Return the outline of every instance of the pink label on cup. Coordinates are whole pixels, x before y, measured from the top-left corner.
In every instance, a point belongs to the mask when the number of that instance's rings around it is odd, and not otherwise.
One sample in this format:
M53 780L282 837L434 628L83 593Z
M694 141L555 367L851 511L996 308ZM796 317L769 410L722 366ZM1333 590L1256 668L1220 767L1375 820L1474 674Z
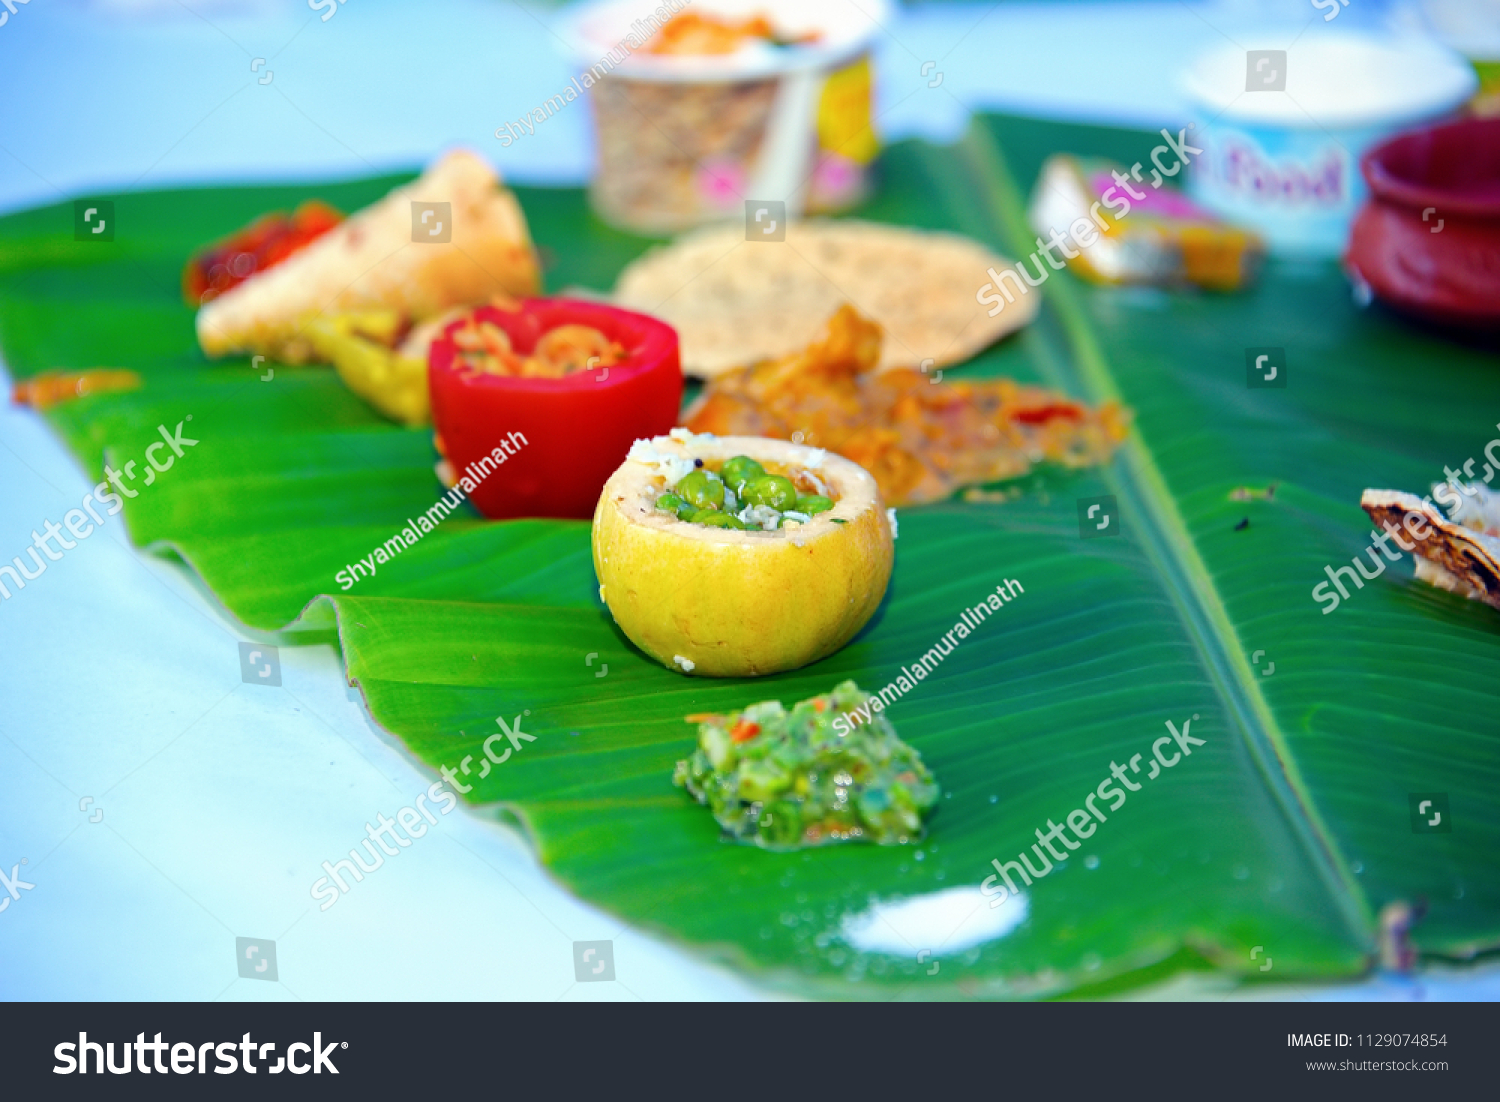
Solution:
M743 166L733 161L717 161L702 164L697 175L697 190L709 207L725 210L731 209L743 201L746 184L746 175Z

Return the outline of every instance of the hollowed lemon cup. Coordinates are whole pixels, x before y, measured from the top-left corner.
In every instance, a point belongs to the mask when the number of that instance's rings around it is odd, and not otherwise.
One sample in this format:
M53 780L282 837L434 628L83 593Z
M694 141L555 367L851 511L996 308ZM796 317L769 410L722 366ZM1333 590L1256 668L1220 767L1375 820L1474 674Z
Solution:
M654 506L655 497L667 486L662 463L630 458L606 481L593 518L592 547L601 596L624 633L645 652L678 672L717 677L752 677L801 667L839 650L866 624L884 597L893 565L893 535L874 477L857 464L818 449L767 438L698 436L681 439L661 436L632 451L716 464L739 454L765 464L809 468L830 487L836 506L799 526L766 531L711 528L679 520Z

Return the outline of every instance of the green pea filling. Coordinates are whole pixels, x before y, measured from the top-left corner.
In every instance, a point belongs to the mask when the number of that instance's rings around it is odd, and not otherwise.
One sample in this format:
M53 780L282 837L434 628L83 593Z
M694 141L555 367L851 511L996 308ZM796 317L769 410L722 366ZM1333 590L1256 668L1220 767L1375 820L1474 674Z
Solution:
M829 693L798 703L789 712L777 701L762 702L731 716L697 716L699 746L690 757L677 763L673 781L709 807L726 834L741 842L776 851L853 840L895 845L921 839L924 819L936 807L941 791L916 750L902 741L884 715L871 709L872 697L847 680Z
M674 515L680 520L707 526L743 530L769 530L783 527L788 521L802 523L835 507L835 501L824 494L799 492L792 478L768 472L762 464L747 456L739 455L726 460L718 471L701 465L656 497L656 508Z
M712 509L703 509L694 514L689 520L694 523L710 527L727 528L742 530L747 526L735 516L724 512Z
M677 496L682 500L693 505L699 509L723 507L725 499L725 485L716 473L703 469L698 469L683 477L675 487Z
M751 505L762 505L781 511L791 510L797 501L797 491L791 480L780 476L764 475L745 484L744 497Z
M765 475L765 469L760 463L746 456L736 456L725 462L721 470L721 476L726 485L738 494L742 492L742 488L747 482Z

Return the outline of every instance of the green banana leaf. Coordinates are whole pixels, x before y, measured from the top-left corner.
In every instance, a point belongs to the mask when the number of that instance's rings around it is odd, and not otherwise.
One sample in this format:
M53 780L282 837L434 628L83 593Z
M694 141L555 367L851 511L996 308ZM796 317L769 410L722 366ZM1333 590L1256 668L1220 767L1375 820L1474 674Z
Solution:
M319 186L235 188L118 195L115 242L74 242L67 204L0 218L0 348L19 379L48 368L131 367L145 388L58 405L47 416L91 474L140 456L162 427L199 441L124 510L135 543L180 557L245 632L284 643L336 641L376 721L433 770L478 760L499 716L518 717L533 740L472 784L467 800L506 807L560 882L621 918L792 991L855 998L1108 995L1183 971L1209 970L1254 982L1355 977L1375 965L1386 906L1405 901L1422 914L1411 939L1427 955L1466 960L1500 946L1500 728L1490 689L1500 678L1500 622L1494 610L1414 582L1409 562L1391 566L1326 615L1310 590L1368 546L1369 522L1356 503L1365 486L1424 491L1443 469L1480 453L1500 412L1497 360L1354 304L1335 265L1272 263L1258 287L1236 295L1097 288L1054 274L1036 323L957 370L967 378L1006 375L1133 408L1134 434L1105 469L1038 472L1005 504L952 502L902 511L892 589L876 618L847 649L805 670L752 681L686 679L636 653L597 599L586 522L450 520L346 594L333 578L437 499L430 434L381 421L324 369L202 359L177 284L187 254L263 212L315 195L348 210L378 198L404 177ZM945 794L922 842L770 853L721 841L713 818L669 782L695 741L685 714L806 698L846 678L878 691L1007 578L1025 589L888 712L940 780ZM1159 137L990 116L949 149L908 142L885 151L880 190L860 216L965 233L1018 256L1033 248L1022 205L1045 155L1059 150L1142 161ZM554 288L611 285L618 270L651 243L601 226L577 189L518 189ZM1140 786L1065 862L1000 904L980 883L1018 855L1094 793L1116 764ZM1245 348L1286 348L1287 389L1247 388ZM1118 536L1083 539L1078 500L1114 494ZM1420 833L1410 794L1444 794L1452 830ZM1176 753L1168 722L1203 742L1148 780L1154 742Z

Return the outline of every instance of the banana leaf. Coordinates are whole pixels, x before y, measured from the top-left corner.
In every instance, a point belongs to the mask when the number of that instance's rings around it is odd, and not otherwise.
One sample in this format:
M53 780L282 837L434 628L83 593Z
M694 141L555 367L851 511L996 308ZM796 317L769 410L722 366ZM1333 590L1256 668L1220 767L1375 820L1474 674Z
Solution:
M1185 972L1211 972L1252 983L1357 977L1376 965L1392 904L1413 908L1412 944L1427 956L1466 960L1500 947L1500 727L1490 690L1500 674L1500 623L1492 609L1414 582L1409 561L1392 565L1326 614L1311 589L1368 547L1370 525L1356 503L1364 486L1418 490L1482 450L1500 413L1497 358L1356 306L1336 265L1273 262L1255 288L1233 295L1092 287L1059 273L1045 283L1039 320L954 373L1040 382L1093 402L1118 398L1135 412L1133 435L1105 468L1037 471L1009 499L902 509L893 585L876 618L847 649L806 669L753 681L686 679L635 652L598 601L585 522L451 519L347 593L334 578L438 498L430 433L391 426L346 391L329 368L203 360L177 282L189 252L260 214L315 196L352 211L406 176L316 186L201 189L117 195L114 242L73 241L70 204L0 218L0 350L19 379L49 368L130 367L145 387L57 405L47 417L95 479L182 424L194 444L123 512L136 544L180 559L246 634L287 643L336 642L374 720L429 768L452 770L474 805L499 805L528 833L547 868L569 889L638 926L795 993L871 998L1104 996ZM846 845L779 854L723 842L710 815L670 783L673 765L695 745L687 714L811 696L846 678L878 691L1007 578L1025 589L888 713L945 790L924 839L907 846ZM991 115L950 148L903 142L883 154L879 191L860 216L965 233L1018 257L1033 249L1022 206L1044 156L1059 150L1142 161L1158 137ZM600 225L577 189L518 189L554 288L609 287L620 268L652 243ZM997 904L996 864L1014 861L1092 795L1116 766L1140 788L1048 873ZM498 730L499 716L535 737L483 776L459 771ZM1247 387L1246 348L1286 349L1286 389ZM1116 535L1086 539L1078 502L1108 494L1118 501ZM1450 830L1424 829L1412 794L1444 798ZM1190 720L1191 753L1148 775L1157 744L1168 758Z

